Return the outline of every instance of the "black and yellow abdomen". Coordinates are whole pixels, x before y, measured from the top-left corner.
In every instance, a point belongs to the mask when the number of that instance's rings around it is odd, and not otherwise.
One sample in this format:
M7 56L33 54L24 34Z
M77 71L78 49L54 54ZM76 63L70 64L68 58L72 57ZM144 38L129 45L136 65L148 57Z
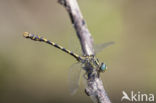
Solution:
M45 38L38 35L36 35L26 32L25 31L23 35L25 38L29 38L35 41L37 41L44 42L53 46L69 54L74 57L79 61L82 59L80 56L67 49L66 49L63 47L53 42L52 42Z

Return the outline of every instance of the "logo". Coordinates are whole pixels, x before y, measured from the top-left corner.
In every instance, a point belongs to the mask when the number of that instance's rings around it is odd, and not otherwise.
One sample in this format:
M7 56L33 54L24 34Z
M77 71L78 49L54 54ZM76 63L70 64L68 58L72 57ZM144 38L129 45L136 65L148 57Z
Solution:
M149 94L141 93L140 91L136 92L132 91L129 93L129 95L124 91L122 91L123 97L122 95L121 101L125 101L138 102L143 102L144 101L149 102L153 102L154 100L154 94Z

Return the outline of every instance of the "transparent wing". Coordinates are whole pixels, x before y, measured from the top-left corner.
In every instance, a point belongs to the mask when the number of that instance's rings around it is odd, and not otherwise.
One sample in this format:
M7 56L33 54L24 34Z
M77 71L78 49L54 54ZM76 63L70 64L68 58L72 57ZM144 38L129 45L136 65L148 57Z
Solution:
M94 45L95 53L101 52L103 49L111 45L115 44L115 42L111 41L112 42L107 42L102 44L98 44Z
M69 50L70 50L79 55L82 55L81 46L79 40L78 40L76 35L72 34L67 35L70 36L67 38L69 38L68 42L68 46Z
M81 69L81 63L76 63L72 65L69 70L69 89L71 94L74 95L76 93L79 86L79 81L82 67Z

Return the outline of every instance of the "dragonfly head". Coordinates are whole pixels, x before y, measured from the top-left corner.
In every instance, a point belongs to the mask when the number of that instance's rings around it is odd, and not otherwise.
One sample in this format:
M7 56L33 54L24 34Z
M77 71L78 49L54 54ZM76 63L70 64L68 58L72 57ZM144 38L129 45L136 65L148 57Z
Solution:
M102 63L101 62L100 71L105 72L107 68L106 64Z

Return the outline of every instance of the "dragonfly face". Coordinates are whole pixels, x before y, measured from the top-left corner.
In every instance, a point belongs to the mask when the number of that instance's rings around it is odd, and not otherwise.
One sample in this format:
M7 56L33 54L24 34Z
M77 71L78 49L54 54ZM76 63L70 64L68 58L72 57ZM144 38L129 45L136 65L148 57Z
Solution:
M102 63L101 62L100 71L102 71L102 72L106 71L107 67L106 64Z
M101 72L105 72L107 68L106 64L105 64L102 62L101 64L97 58L94 58L96 63L98 66L98 70Z

